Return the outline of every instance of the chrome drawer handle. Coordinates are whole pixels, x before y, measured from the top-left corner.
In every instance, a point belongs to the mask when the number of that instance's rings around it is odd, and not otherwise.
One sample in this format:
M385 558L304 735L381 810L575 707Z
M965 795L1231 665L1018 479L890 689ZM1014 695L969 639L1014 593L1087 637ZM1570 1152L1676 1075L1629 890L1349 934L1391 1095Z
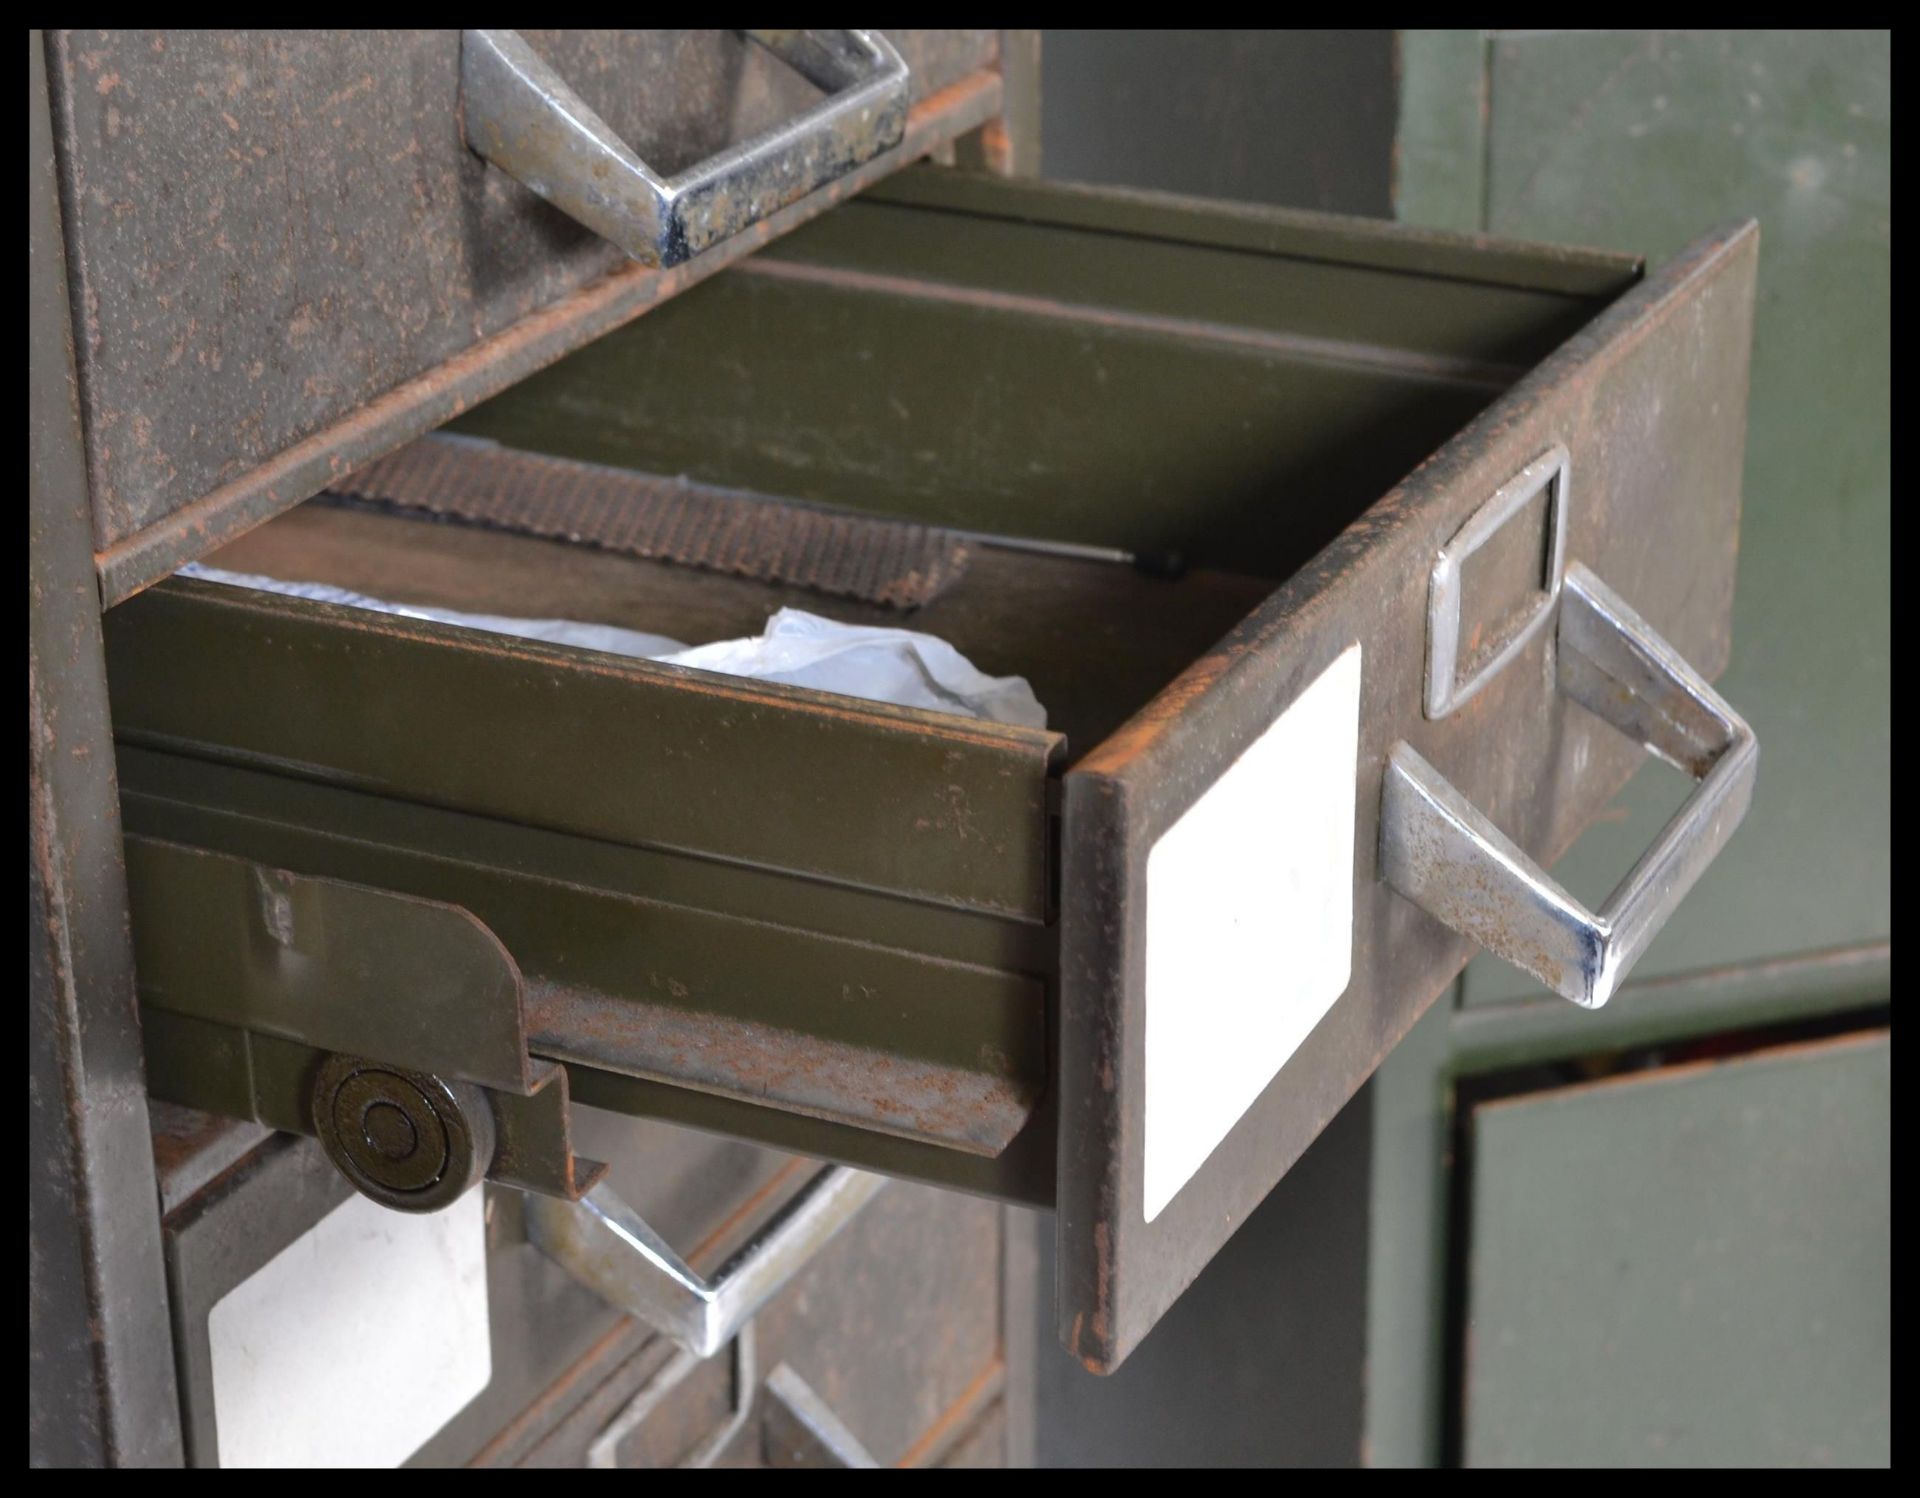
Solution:
M702 1359L726 1345L763 1305L792 1279L884 1185L886 1178L840 1166L825 1167L709 1281L695 1272L604 1182L576 1202L529 1194L525 1199L530 1240L585 1286Z
M897 145L904 136L910 78L906 63L878 31L749 31L744 33L830 95L802 115L718 153L668 180L655 174L514 30L465 30L461 58L462 126L469 147L645 266L671 267L725 240Z
M763 1454L769 1468L877 1469L880 1465L870 1451L794 1368L783 1362L772 1371L765 1384L769 1407L763 1426Z
M1700 781L1682 807L1596 914L1569 895L1404 741L1390 752L1383 792L1379 866L1386 882L1431 915L1527 972L1582 1008L1603 1006L1735 829L1749 804L1759 752L1752 730L1658 634L1586 567L1575 562L1566 571L1557 627L1557 688Z

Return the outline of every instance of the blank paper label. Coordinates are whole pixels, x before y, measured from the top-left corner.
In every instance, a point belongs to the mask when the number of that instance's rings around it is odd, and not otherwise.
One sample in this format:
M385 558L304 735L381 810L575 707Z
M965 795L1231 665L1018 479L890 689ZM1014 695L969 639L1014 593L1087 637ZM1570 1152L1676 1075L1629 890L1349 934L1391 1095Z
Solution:
M448 1209L427 1216L394 1212L356 1194L216 1304L208 1317L219 1463L225 1467L392 1467L405 1460L488 1385L491 1373L482 1188L473 1189Z
M1346 989L1351 973L1356 785L1362 651L1356 642L1317 678L1150 849L1146 878L1144 1216L1151 1222L1189 1180Z

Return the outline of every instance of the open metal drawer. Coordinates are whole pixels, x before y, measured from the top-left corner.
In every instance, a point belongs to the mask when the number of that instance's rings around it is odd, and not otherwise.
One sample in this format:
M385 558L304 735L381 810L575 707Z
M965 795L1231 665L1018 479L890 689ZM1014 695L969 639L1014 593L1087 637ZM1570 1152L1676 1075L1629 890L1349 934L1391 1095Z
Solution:
M308 1079L329 1052L349 1052L487 1089L501 1123L494 1178L578 1193L552 1100L580 1100L1058 1211L1061 1335L1092 1368L1117 1366L1481 943L1594 1005L1737 822L1753 775L1752 736L1703 683L1727 663L1757 234L1750 224L1708 236L1668 265L1305 215L925 171L893 180L468 414L457 427L515 447L757 493L1053 543L1055 551L979 549L960 583L906 622L949 639L989 671L1029 676L1055 727L1006 727L175 578L108 612L107 639L152 1087L159 1094L313 1131ZM778 590L543 541L308 506L228 546L218 564L488 612L590 618L697 639L758 627ZM1604 910L1583 912L1543 874L1652 749L1702 777L1686 809ZM862 608L808 596L807 608L860 621Z

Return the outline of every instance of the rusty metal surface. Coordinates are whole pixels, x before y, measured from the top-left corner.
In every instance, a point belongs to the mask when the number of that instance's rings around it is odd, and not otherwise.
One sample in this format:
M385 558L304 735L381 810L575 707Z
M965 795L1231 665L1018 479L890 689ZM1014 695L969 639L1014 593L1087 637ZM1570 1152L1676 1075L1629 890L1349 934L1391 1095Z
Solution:
M1004 1422L995 1427L994 1417L1014 1395L1006 1356L1002 1355L982 1365L949 1406L926 1428L894 1465L903 1468L979 1465L989 1466L1016 1465L1007 1458ZM1004 1244L1002 1298L1014 1293L1011 1270L1005 1269ZM1011 1327L1002 1335L1012 1335Z
M792 606L856 626L896 626L901 617L884 607L721 574L645 563L614 553L467 526L408 524L365 507L306 504L249 533L210 558L214 566L291 581L319 581L369 596L473 613L583 620L692 642L757 635L775 610ZM986 672L1025 676L1070 750L1091 748L1267 596L1272 584L1256 577L1192 568L1175 579L1150 576L1123 563L1000 546L990 539L974 546L964 574L912 616L912 627L944 640ZM1098 638L1104 648L1090 653L1086 641Z
M1635 769L1642 751L1554 692L1545 635L1472 702L1438 723L1422 717L1430 561L1476 507L1537 454L1564 440L1585 499L1570 517L1569 556L1603 571L1706 676L1725 668L1737 529L1757 233L1747 224L1707 237L1622 298L1365 514L1216 649L1067 775L1062 945L1060 1200L1061 1333L1069 1348L1098 1371L1120 1362L1462 965L1472 949L1377 880L1380 779L1390 743L1404 738L1455 779L1516 843L1551 861ZM1345 993L1180 1193L1150 1222L1144 1221L1139 1144L1143 1105L1144 864L1154 842L1327 663L1357 639L1364 645L1351 979Z
M743 1100L580 1066L569 1077L575 1096L587 1104L639 1118L661 1121L779 1149L805 1151L809 1155L905 1179L1031 1207L1047 1208L1055 1199L1055 1114L1052 1091L1044 1095L1034 1116L1001 1154L989 1156L771 1107L749 1105Z
M532 994L532 1043L541 1054L572 1064L648 1079L990 1157L999 1155L1033 1118L1046 1081L1041 1003L1030 1006L1031 1041L1016 1061L989 1041L968 1057L937 1061L878 1045L858 1045L803 1030L642 1002L633 998L541 985Z
M272 1131L254 1121L237 1119L150 1097L149 1114L162 1215L172 1211L256 1147Z
M955 144L955 158L952 164L969 169L986 170L1002 176L1038 177L1041 169L1041 31L1037 29L1007 29L1000 32L999 67L1005 90L1001 114Z
M450 436L431 435L408 445L332 485L327 493L407 515L452 521L596 547L603 550L907 609L923 605L954 582L967 563L968 546L958 534L938 528L853 514L839 514L688 480L563 459Z
M98 549L111 596L122 596L211 545L212 530L238 530L700 278L996 111L993 32L893 33L921 88L901 146L673 272L621 271L619 253L474 155L459 137L459 32L256 32L55 33L50 44ZM733 33L526 32L608 123L667 165L696 157L803 108L811 87ZM169 560L148 568L114 553L143 529L192 505L177 527L133 546L168 549Z
M532 1090L524 1096L501 1092L490 1093L497 1142L487 1178L500 1184L569 1200L578 1199L605 1178L610 1166L578 1155L574 1147L569 1087L565 1067L535 1058Z
M362 886L302 876L242 859L133 835L125 840L150 1086L185 1133L173 1140L154 1126L163 1202L223 1165L223 1130L198 1127L202 1109L320 1138L344 1174L369 1195L400 1210L435 1210L481 1177L572 1200L598 1182L606 1168L572 1153L566 1071L529 1055L521 971L493 933L463 909ZM390 1139L361 1127L384 1102Z
M1033 1465L1032 1459L1022 1460L1014 1447L1011 1431L1017 1417L1011 1413L1013 1401L1011 1395L989 1407L942 1456L937 1465L944 1470L973 1470L1022 1469Z
M166 1210L233 1163L234 1151L258 1141L268 1129L320 1138L339 1156L342 1132L321 1115L334 1089L320 1085L326 1074L343 1064L368 1072L397 1075L423 1095L446 1096L458 1114L473 1116L472 1128L456 1117L452 1126L480 1137L469 1157L470 1177L574 1201L605 1177L607 1165L576 1155L572 1144L568 1076L563 1066L534 1059L531 1091L524 1094L458 1082L449 1087L436 1075L369 1062L229 1024L151 1007L143 1012L150 1086L178 1138L155 1125L154 1150ZM349 1150L341 1171L378 1201L403 1210L422 1209L393 1197L389 1189L408 1189L363 1170ZM404 1103L404 1094L388 1076L374 1079Z
M136 1011L98 599L91 576L86 470L76 389L41 35L29 35L29 860L28 1119L29 1463L34 1466L177 1466L182 1452L171 1340L166 1319L154 1158L150 1146L143 1062Z

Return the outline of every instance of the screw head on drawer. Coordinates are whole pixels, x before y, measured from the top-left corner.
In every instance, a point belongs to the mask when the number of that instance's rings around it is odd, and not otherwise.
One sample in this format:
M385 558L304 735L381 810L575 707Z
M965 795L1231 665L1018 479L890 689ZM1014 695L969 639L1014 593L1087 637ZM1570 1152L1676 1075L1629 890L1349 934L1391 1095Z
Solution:
M328 1057L316 1071L310 1094L315 1131L333 1164L364 1194L386 1206L404 1211L431 1212L451 1204L483 1176L494 1154L495 1128L490 1102L478 1086L337 1053Z

